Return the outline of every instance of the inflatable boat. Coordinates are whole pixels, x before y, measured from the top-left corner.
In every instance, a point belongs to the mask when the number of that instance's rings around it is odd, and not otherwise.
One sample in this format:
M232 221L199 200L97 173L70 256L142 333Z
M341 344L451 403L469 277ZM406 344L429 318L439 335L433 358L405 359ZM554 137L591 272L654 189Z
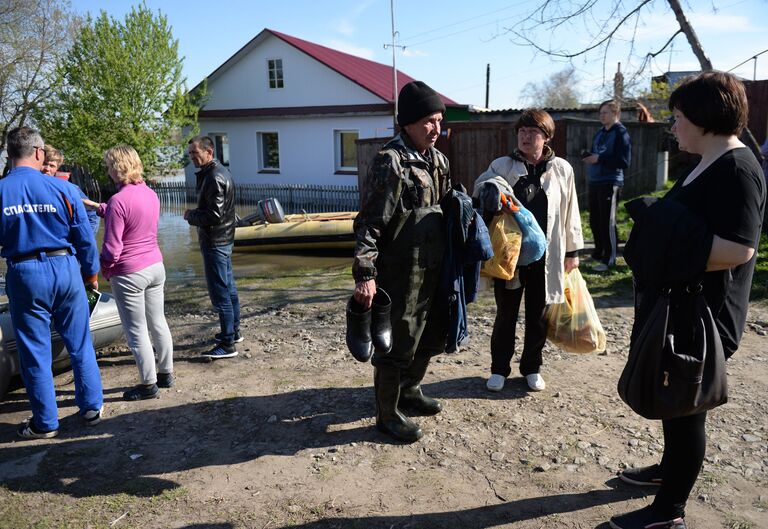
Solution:
M353 225L357 212L305 213L284 215L280 204L274 199L259 202L257 212L239 220L235 232L234 244L237 250L260 251L288 251L309 250L354 249L355 241Z
M97 350L113 343L123 336L122 328L115 300L110 294L102 293L96 302L91 313L90 328L94 345ZM15 334L10 315L7 302L0 303L0 400L5 396L12 377L20 373ZM52 348L53 370L60 370L69 365L69 356L58 332L52 329Z

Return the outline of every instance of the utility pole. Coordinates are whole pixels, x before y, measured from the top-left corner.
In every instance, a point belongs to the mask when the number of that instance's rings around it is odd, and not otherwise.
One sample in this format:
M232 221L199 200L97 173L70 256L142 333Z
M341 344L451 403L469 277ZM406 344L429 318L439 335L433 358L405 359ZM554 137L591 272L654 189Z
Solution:
M488 109L489 107L489 96L490 74L490 65L491 64L487 63L486 76L486 85L485 104L485 108Z
M385 49L390 48L392 49L392 61L393 83L393 100L394 104L393 117L393 134L397 132L398 95L397 73L396 64L396 48L400 48L405 51L406 46L397 45L394 43L398 34L395 30L394 0L390 0L391 12L391 21L392 43L383 45Z

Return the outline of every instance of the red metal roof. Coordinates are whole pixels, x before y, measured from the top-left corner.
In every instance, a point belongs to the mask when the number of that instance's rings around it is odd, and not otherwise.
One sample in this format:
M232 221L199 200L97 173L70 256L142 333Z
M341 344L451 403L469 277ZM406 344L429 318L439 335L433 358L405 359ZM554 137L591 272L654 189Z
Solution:
M393 79L391 66L386 65L355 56L275 31L267 28L265 30L330 68L386 101L391 103L393 99L392 83ZM398 91L406 84L414 79L398 70L397 77ZM443 95L439 94L445 104L451 106L460 106L460 104Z

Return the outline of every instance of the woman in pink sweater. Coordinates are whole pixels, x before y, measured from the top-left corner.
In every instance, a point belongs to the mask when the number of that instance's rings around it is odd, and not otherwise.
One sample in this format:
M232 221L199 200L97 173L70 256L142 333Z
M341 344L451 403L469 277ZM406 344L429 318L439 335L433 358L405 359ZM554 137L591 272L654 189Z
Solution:
M165 271L157 237L160 204L156 193L147 186L142 177L143 165L136 151L129 145L119 145L106 151L104 158L109 175L119 189L106 204L99 205L99 214L105 218L105 231L100 259L102 275L110 282L117 304L127 342L136 360L140 378L140 384L124 393L123 398L129 401L158 398L160 386L166 388L173 386L173 348L172 337L164 315L164 295ZM157 366L153 350L153 344L157 354Z

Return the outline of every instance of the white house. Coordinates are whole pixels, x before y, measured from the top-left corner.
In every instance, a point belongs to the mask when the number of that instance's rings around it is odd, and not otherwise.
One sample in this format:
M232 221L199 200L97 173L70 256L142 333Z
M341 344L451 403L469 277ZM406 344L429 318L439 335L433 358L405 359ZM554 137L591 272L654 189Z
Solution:
M199 115L200 132L215 139L217 159L228 166L237 183L357 185L357 153L355 139L393 136L393 80L392 67L341 52L268 29L265 29L207 77L208 98ZM398 88L414 79L398 71ZM194 167L190 164L186 169L187 182L194 182ZM447 107L464 107L442 95Z

